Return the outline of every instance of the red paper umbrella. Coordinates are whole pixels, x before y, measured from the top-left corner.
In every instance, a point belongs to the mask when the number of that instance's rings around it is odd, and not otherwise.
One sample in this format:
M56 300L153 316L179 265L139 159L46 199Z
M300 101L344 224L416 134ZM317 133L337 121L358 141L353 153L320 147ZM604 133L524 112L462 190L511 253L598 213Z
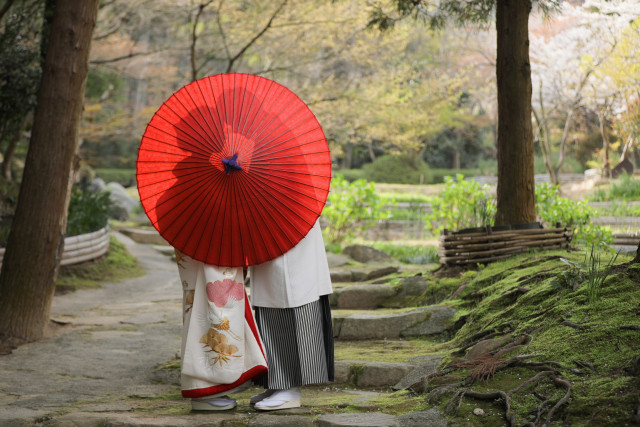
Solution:
M293 247L306 235L321 213L329 191L331 172L330 154L325 136L316 118L303 101L285 87L268 79L252 75L232 73L212 76L197 80L182 88L169 98L153 116L143 135L137 161L137 182L142 205L153 225L170 244L190 257L212 265L237 267L258 264L279 256Z

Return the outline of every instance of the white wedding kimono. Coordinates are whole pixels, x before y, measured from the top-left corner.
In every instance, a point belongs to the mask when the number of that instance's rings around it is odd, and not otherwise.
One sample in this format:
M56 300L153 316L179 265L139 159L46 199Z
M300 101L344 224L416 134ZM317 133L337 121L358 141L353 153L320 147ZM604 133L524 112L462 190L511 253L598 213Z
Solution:
M205 264L176 251L176 257L183 289L183 327L181 375L182 397L195 398L220 394L225 394L249 380L260 376L267 372L267 366L263 345L257 330L253 314L245 293L242 268L217 267Z

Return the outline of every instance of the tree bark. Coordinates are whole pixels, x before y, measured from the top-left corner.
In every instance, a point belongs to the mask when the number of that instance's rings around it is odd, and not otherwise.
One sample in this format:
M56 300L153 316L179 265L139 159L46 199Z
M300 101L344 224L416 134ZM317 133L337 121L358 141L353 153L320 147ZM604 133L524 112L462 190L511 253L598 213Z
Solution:
M72 168L76 154L78 127L81 114L87 73L90 44L96 21L99 0L60 0L56 4L31 136L17 208L0 275L0 336L31 340L41 339L48 322L66 225L66 216L72 179Z
M611 178L611 171L609 155L609 146L610 148L609 138L607 130L606 118L603 110L601 109L598 114L599 122L599 127L602 139L603 147L603 159L602 176L605 178Z
M535 222L535 189L533 161L534 157L531 115L531 96L532 88L529 55L528 20L531 7L531 0L496 0L497 57L498 133L498 176L496 225Z

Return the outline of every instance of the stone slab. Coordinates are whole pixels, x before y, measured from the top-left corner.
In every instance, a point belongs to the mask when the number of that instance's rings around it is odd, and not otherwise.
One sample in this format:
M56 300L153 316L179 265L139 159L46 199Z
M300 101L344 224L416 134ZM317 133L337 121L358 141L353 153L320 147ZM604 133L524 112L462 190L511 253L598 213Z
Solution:
M388 414L380 413L346 413L342 414L333 414L320 416L318 419L318 425L321 427L377 427L396 427L400 425L396 417Z

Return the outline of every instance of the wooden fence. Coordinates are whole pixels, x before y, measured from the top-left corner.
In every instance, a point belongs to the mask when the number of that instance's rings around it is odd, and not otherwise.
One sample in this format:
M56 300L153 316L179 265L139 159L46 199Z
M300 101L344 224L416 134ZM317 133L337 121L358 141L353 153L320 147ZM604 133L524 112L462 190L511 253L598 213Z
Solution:
M110 231L108 226L99 230L91 233L70 237L64 238L64 249L60 265L70 265L94 259L104 255L109 251ZM4 256L5 248L0 248L0 266Z
M510 257L515 254L521 253L533 248L546 249L544 250L567 248L572 238L572 230L566 227L523 229L513 229L497 231L489 227L483 231L464 233L465 232L452 233L447 230L443 231L439 239L439 250L440 262L448 266L482 263L487 263Z

